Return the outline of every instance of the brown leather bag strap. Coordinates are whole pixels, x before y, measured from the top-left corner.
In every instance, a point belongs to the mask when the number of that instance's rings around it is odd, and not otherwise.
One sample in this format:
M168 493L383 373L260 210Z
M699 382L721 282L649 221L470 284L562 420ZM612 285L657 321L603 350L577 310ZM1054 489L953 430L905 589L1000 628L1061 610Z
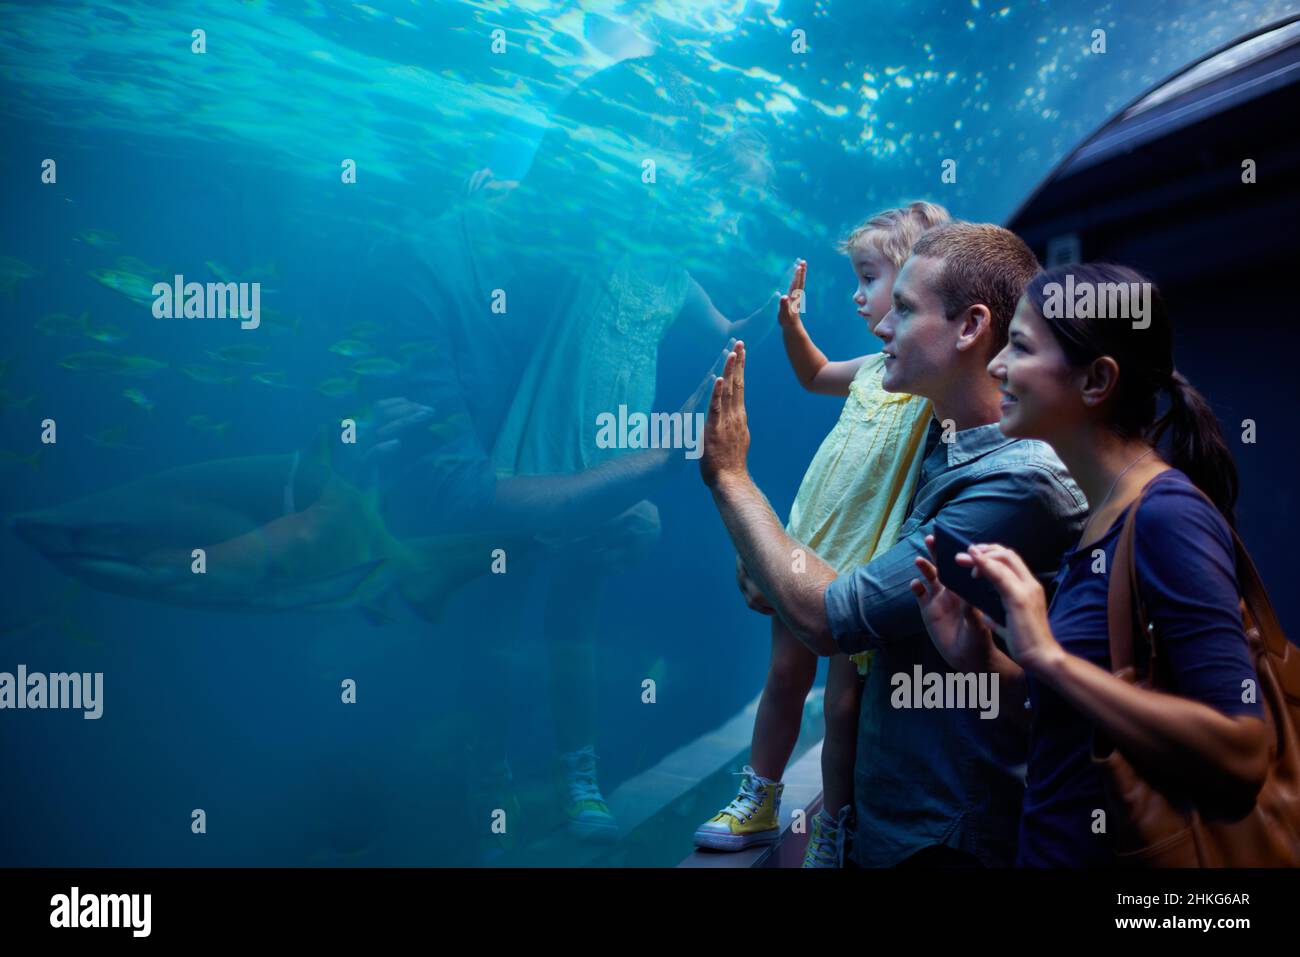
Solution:
M1111 576L1108 588L1108 622L1112 673L1135 664L1135 638L1141 635L1152 658L1155 652L1154 640L1148 631L1138 589L1135 547L1136 514L1139 505L1154 483L1168 473L1162 472L1153 478L1129 506L1111 563ZM1285 653L1287 640L1257 568L1239 535L1230 527L1234 544L1237 586L1246 610L1270 654L1281 658ZM1203 491L1192 485L1209 503L1214 504Z
M1236 564L1236 575L1238 591L1251 621L1258 630L1266 648L1273 656L1280 657L1285 654L1287 640L1257 568L1238 533L1229 526L1234 545ZM1215 504L1204 491L1192 485L1211 505Z
M1154 676L1153 667L1156 655L1155 637L1150 633L1141 603L1137 571L1135 540L1137 511L1141 503L1155 484L1168 474L1168 470L1158 474L1148 481L1125 511L1125 518L1111 561L1107 611L1112 673L1117 673L1129 666L1137 666L1136 655L1137 641L1142 640L1146 653L1145 670L1136 677L1141 678L1144 673Z
M1232 530L1236 554L1238 587L1248 613L1269 653L1281 658L1286 652L1286 638L1256 566L1237 533Z
M1107 610L1111 672L1116 673L1136 664L1135 653L1137 636L1147 634L1140 606L1134 545L1137 508L1142 498L1141 494L1127 508L1124 521L1111 561L1108 589Z

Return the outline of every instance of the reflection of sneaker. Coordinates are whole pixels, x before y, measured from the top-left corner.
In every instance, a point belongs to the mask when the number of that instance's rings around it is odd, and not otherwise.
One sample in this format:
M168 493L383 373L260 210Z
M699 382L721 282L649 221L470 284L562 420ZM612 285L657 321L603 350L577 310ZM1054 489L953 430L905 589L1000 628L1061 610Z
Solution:
M804 860L802 864L802 868L840 868L844 866L844 847L849 825L851 806L845 805L836 818L831 817L823 807L813 819L812 832L809 837Z
M475 835L480 863L489 864L514 849L516 842L515 836L521 820L521 806L513 787L513 777L507 761L503 759L470 778L467 788L467 803L470 814L472 831ZM498 811L504 811L504 833L498 833Z
M564 800L569 832L581 840L612 841L618 839L618 827L605 802L596 780L596 755L593 748L589 746L582 749L560 755L560 765L563 778Z
M774 842L780 834L779 819L779 806L784 784L757 775L753 768L746 765L740 773L742 777L741 790L737 797L713 818L698 828L694 836L695 846L719 850L738 851L755 844Z

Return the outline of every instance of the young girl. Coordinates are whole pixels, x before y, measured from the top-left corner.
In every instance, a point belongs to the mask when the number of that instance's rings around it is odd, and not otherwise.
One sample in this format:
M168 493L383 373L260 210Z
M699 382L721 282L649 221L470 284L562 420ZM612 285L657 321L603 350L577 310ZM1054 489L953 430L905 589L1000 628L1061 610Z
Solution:
M988 366L1003 388L1001 431L1008 436L1050 442L1088 498L1092 511L1077 548L1064 557L1051 603L1016 553L1000 545L975 545L957 558L999 591L1008 619L1001 633L1011 656L996 648L986 619L974 614L938 581L933 563L916 559L925 580L912 582L933 642L956 671L997 672L1003 702L1029 701L1032 716L1027 781L1020 827L1018 863L1028 866L1112 866L1116 861L1107 836L1095 828L1097 810L1107 808L1104 778L1089 754L1094 731L1102 733L1149 780L1160 780L1204 812L1235 816L1251 808L1267 769L1268 742L1260 704L1241 689L1259 686L1242 623L1231 523L1236 491L1236 470L1213 414L1199 393L1173 367L1171 324L1154 285L1140 323L1124 315L1080 319L1044 304L1073 275L1073 289L1142 288L1146 279L1125 267L1087 264L1057 267L1032 280L1011 322L1009 344ZM1139 497L1133 545L1140 601L1154 630L1165 691L1140 688L1112 674L1107 613L1111 565L1129 505ZM1157 398L1168 395L1170 410L1157 420ZM1165 456L1156 450L1168 438Z
M787 532L842 572L857 566L894 544L913 490L931 414L927 399L882 391L883 355L876 353L845 361L829 361L813 342L800 320L806 265L801 260L778 312L787 354L801 385L812 392L848 397L839 420L821 445L805 475L792 506ZM815 678L818 660L772 615L772 658L754 726L751 755L737 798L695 832L696 846L720 850L738 850L779 837L780 780L798 737L804 702ZM825 694L826 730L822 753L824 807L814 819L803 866L840 867L853 794L853 774L862 680L870 661L866 654L831 658ZM871 332L891 309L894 278L922 232L951 219L945 208L917 201L907 207L883 211L852 231L840 247L850 258L859 285L853 300ZM753 588L738 561L738 578L752 608L770 616L773 611Z

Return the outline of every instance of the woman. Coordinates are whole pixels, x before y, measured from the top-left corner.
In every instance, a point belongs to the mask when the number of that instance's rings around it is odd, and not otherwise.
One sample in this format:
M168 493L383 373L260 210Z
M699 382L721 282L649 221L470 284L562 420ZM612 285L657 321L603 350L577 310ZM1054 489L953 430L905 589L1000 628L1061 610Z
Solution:
M1008 622L997 629L1010 655L995 646L989 621L944 588L931 561L916 560L925 581L912 582L933 642L957 671L996 671L1004 702L1026 701L1033 717L1017 861L1024 866L1107 866L1115 860L1098 811L1107 808L1102 773L1089 756L1094 731L1110 741L1148 778L1164 781L1209 815L1238 816L1250 809L1267 773L1268 742L1260 703L1242 689L1259 686L1242 626L1231 524L1237 484L1235 467L1213 414L1199 393L1173 368L1171 324L1157 290L1136 272L1118 266L1085 264L1050 269L1031 281L1013 319L1008 346L990 362L990 373L1002 383L1001 429L1006 436L1043 439L1051 444L1089 499L1091 513L1077 548L1065 556L1049 606L1043 589L1015 552L996 544L975 544L957 560L988 580L1001 595ZM1134 547L1139 595L1157 637L1172 694L1138 687L1111 674L1107 620L1109 572L1126 508L1146 490L1137 511ZM1095 311L1059 308L1062 288L1096 293L1118 283L1146 300L1141 321L1105 314L1109 300L1099 297ZM1157 419L1157 401L1167 394L1170 409Z

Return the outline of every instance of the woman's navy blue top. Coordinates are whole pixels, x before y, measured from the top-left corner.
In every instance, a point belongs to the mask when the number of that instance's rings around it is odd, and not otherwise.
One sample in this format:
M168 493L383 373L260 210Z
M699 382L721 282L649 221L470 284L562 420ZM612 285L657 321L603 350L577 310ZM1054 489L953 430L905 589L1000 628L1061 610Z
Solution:
M1135 553L1140 598L1158 635L1158 651L1172 685L1168 690L1205 703L1227 715L1263 715L1259 702L1243 703L1246 679L1258 683L1241 620L1233 538L1226 521L1183 472L1172 469L1153 477L1136 516ZM1105 833L1094 833L1095 810L1107 808L1101 774L1090 759L1093 724L1050 688L1031 675L1027 679L1032 716L1026 786L1019 834L1018 865L1033 867L1073 867L1112 866L1114 860ZM1067 554L1055 580L1056 588L1048 613L1052 633L1063 649L1111 672L1107 617L1109 575L1124 516L1119 516L1100 540ZM1105 551L1104 567L1093 553L1098 547Z

